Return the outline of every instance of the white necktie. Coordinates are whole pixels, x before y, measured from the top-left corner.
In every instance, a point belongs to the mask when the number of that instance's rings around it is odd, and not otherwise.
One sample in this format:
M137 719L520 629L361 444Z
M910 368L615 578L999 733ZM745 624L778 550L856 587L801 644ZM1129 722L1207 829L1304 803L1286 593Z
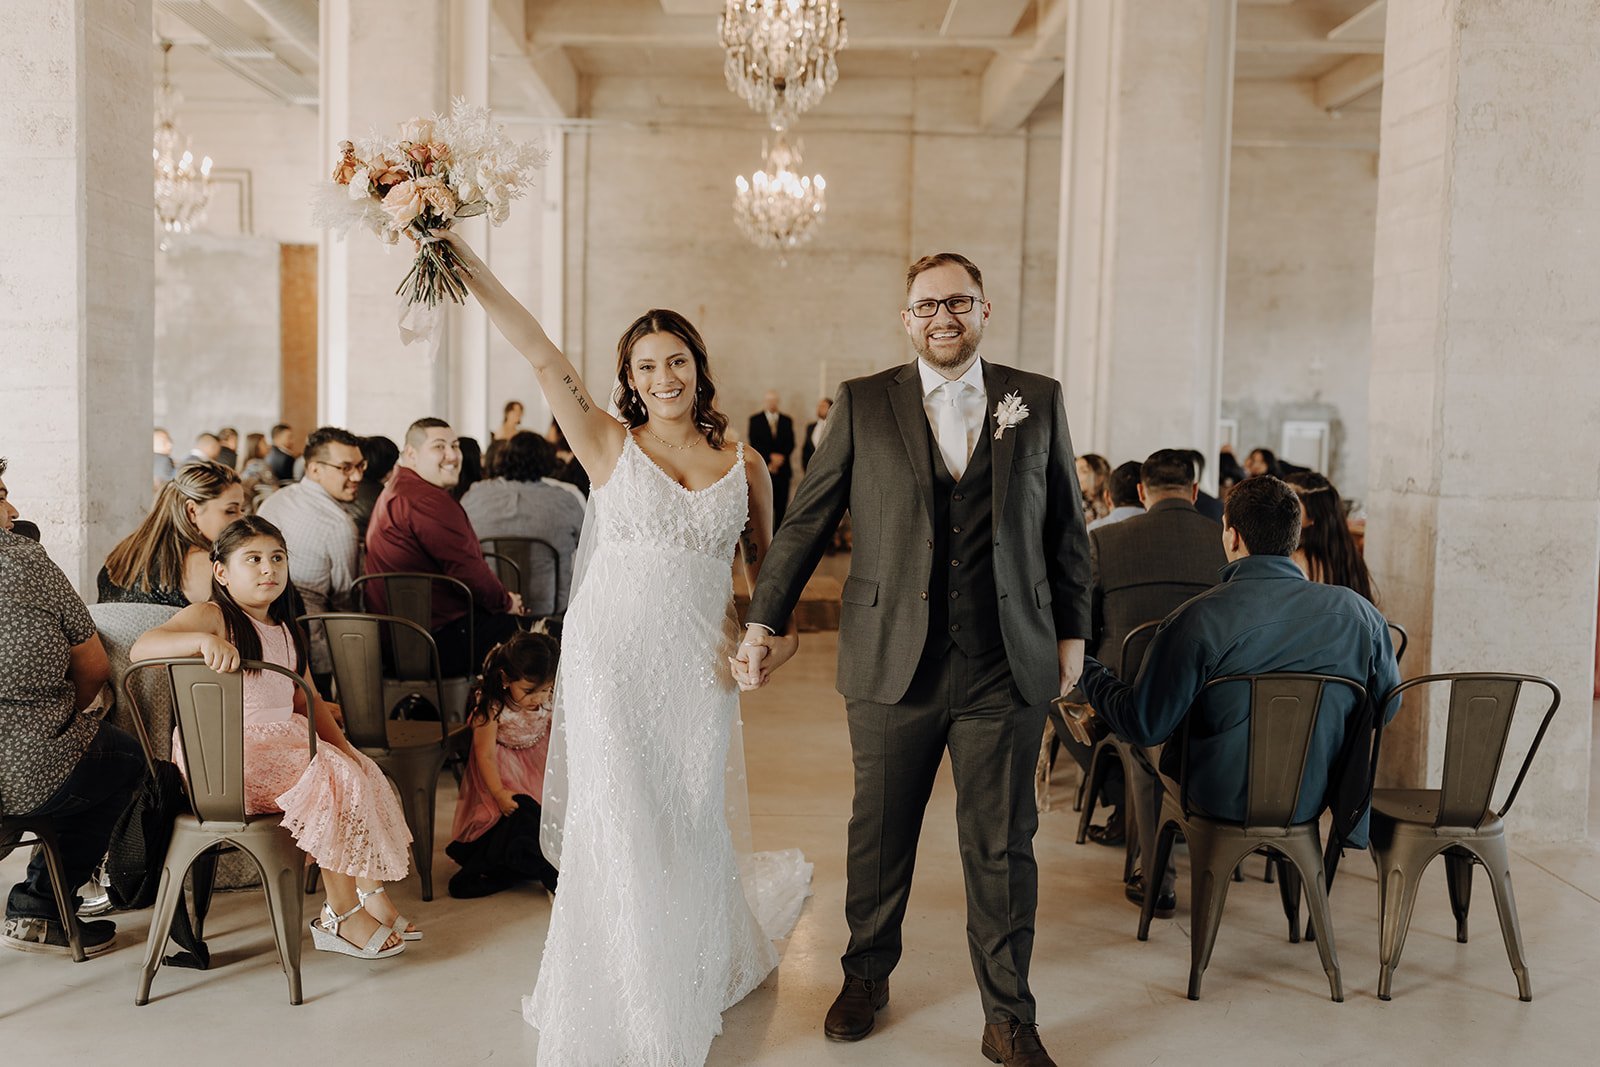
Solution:
M952 381L940 386L942 393L939 404L936 433L941 454L953 478L959 480L963 475L968 459L968 447L966 421L962 408L962 400L967 388L966 382Z

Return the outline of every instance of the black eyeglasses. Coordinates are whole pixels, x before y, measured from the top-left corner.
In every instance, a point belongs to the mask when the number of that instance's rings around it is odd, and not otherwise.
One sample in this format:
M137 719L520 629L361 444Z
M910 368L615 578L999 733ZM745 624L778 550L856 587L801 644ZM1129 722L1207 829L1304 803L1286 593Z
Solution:
M366 461L343 464L335 464L322 460L315 460L315 462L332 469L338 470L347 477L364 474L367 467Z
M950 313L957 315L968 313L973 309L979 298L968 295L958 295L940 300L931 299L918 301L912 304L909 309L912 315L919 318L932 318L937 314L941 305L948 309Z

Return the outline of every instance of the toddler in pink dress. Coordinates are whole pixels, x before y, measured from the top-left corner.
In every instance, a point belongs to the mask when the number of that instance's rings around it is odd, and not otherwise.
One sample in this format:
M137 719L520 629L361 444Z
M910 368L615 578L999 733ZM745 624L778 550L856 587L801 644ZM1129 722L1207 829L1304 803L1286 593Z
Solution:
M558 874L541 853L538 839L551 715L551 696L558 656L557 642L545 634L520 633L491 650L483 664L483 681L473 695L469 720L474 732L472 757L463 778L447 853L463 869L450 880L450 894L459 898L484 897L524 880L537 879L553 892Z

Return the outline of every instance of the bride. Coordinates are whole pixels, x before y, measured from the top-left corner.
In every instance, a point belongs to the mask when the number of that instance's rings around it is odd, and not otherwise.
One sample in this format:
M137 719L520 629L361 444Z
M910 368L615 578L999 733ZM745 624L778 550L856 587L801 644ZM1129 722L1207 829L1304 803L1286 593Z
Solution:
M649 310L619 340L616 403L622 423L594 401L571 363L457 234L439 232L465 262L468 285L509 342L528 360L571 447L594 481L581 552L586 558L565 618L546 802L546 852L561 870L537 985L524 1004L525 1019L540 1031L539 1064L672 1066L703 1064L724 1010L753 990L778 963L771 938L787 936L809 891L810 867L796 850L738 860L727 813L744 809L737 689L728 670L738 631L732 607L732 564L740 544L752 584L772 536L772 485L762 458L725 442L727 418L716 409L705 347L693 325L673 311Z

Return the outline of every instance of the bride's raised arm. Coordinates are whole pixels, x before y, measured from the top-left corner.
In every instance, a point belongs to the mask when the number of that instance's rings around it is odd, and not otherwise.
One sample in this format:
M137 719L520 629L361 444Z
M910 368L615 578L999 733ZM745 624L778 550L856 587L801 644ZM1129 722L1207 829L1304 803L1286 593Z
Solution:
M578 459L596 483L602 482L615 466L628 430L593 399L570 361L550 340L537 320L502 284L459 234L446 230L436 230L432 235L449 244L466 268L465 282L502 334L532 366L552 412Z

